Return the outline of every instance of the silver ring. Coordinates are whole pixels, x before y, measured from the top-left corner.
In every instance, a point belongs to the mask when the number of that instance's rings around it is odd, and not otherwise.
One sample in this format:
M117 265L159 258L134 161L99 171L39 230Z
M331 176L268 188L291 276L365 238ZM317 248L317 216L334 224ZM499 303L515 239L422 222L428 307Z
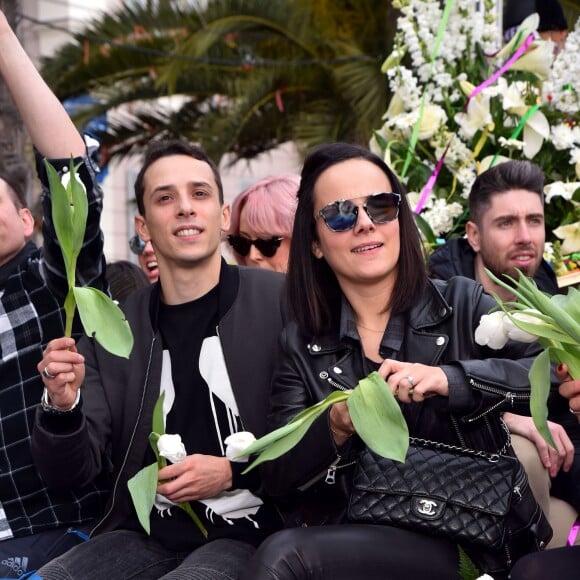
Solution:
M569 408L570 413L574 414L575 415L580 415L580 411L576 411L571 408Z
M407 376L406 379L412 387L414 387L415 381L415 380L413 376Z
M43 371L43 375L48 379L54 379L55 377L55 375L53 375L49 372L48 368L48 364L44 369Z

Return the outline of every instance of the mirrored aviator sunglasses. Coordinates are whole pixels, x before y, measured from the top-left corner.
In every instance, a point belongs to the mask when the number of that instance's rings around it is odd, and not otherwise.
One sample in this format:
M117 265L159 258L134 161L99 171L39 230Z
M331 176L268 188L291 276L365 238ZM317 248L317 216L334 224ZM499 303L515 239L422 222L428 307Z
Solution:
M316 217L321 217L330 230L336 232L341 232L349 230L355 226L360 206L352 202L363 197L345 200L338 200L327 205L320 210ZM396 220L398 216L401 198L400 194L392 192L382 192L378 193L370 194L362 206L372 222L376 224L382 224Z
M253 244L256 247L264 257L270 258L274 256L281 244L283 237L273 237L269 239L264 239L258 238L253 240L242 236L227 235L228 241L236 253L244 257L248 255Z

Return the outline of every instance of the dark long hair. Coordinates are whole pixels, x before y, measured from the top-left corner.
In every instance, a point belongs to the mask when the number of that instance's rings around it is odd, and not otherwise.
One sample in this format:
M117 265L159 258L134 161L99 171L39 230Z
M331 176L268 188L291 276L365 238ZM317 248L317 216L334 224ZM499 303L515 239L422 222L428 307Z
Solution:
M337 327L340 313L341 290L334 273L324 258L316 259L312 252L313 242L317 240L314 212L314 190L317 180L324 171L337 164L352 159L366 160L381 169L391 183L393 191L401 195L401 204L398 218L400 231L400 253L398 265L398 275L389 303L385 305L385 309L391 308L393 314L406 311L415 303L424 288L427 276L421 239L411 210L406 199L406 191L398 179L381 158L362 147L345 143L333 143L320 146L312 151L305 159L302 171L292 239L287 277L288 297L291 313L304 333L310 336L320 334Z

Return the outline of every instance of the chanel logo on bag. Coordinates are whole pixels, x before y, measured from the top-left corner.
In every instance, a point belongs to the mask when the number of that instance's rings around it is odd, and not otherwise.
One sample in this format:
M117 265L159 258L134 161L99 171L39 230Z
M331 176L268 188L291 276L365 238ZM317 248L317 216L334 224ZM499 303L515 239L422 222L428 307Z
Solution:
M412 512L418 517L422 519L427 519L431 520L439 518L443 513L445 506L445 502L444 502L430 498L413 498L412 503Z

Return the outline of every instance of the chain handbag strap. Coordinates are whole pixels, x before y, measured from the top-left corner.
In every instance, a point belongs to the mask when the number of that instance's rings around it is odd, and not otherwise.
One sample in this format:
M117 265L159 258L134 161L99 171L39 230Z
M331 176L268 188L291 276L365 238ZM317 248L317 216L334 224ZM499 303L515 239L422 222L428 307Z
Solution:
M492 463L496 463L501 459L502 455L498 453L491 453L484 451L471 449L465 447L447 444L440 442L420 438L410 437L410 443L418 446L435 448L440 450L463 454L483 458Z

